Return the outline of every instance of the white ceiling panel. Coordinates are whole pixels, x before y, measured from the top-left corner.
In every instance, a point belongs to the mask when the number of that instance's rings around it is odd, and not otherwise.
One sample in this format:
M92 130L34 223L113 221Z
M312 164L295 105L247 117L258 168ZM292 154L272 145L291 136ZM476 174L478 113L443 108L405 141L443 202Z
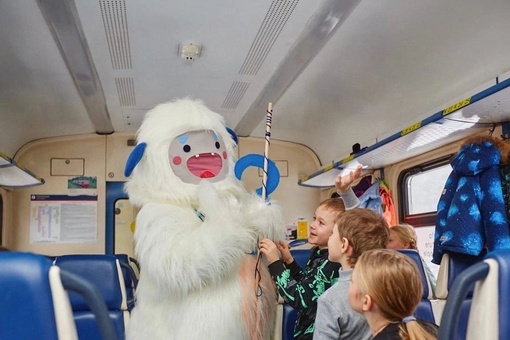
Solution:
M188 96L201 99L214 110L224 115L229 126L235 126L242 117L285 55L306 22L320 2L304 1L240 1L232 0L220 1L170 1L160 0L147 2L137 1L94 1L82 0L76 2L80 17L96 67L99 73L116 130L124 130L124 122L118 118L123 109L147 110L162 102ZM134 93L132 105L122 105L119 99L117 82L127 78L131 79ZM185 62L178 53L179 44L202 44L201 56L192 62ZM113 56L126 55L129 62L116 62Z
M272 138L308 145L325 165L348 155L354 142L368 146L474 93L481 87L510 70L509 20L510 2L503 0L436 0L428 1L382 0L317 1L303 0L220 1L132 0L0 0L0 120L5 133L0 135L0 150L12 156L23 144L33 139L98 131L97 116L102 114L116 132L136 131L145 112L162 102L188 96L201 99L211 108L224 116L229 126L251 136L263 137L266 101L273 103ZM76 30L83 33L85 52L59 53L70 45L65 29L56 40L41 9L69 6L71 15L52 19L75 22ZM510 102L503 96L486 107L477 106L486 116L481 116L467 108L464 113L491 122L506 118ZM192 62L185 62L178 53L179 45L191 43L203 45L200 56ZM90 63L90 74L81 73L71 62L75 57ZM87 102L87 82L94 85L96 103ZM345 6L344 16L328 10ZM281 69L287 78L281 81Z
M56 45L51 35L36 1L8 1L0 0L0 120L3 133L0 134L0 150L13 157L17 149L31 140L54 136L76 134L94 131L92 124Z

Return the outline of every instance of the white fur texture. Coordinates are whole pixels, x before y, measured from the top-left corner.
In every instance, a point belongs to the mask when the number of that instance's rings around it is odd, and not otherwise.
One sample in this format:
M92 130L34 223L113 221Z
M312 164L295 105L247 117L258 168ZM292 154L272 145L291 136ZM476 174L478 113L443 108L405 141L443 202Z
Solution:
M145 153L126 186L131 202L142 207L137 217L135 236L135 251L141 265L141 272L137 292L137 303L132 313L128 333L128 339L247 339L254 333L255 320L245 320L254 317L256 310L266 309L264 316L255 319L266 324L261 327L271 330L275 300L274 289L266 285L263 292L265 299L253 299L256 293L252 278L255 268L246 268L247 253L257 248L257 237L268 237L276 240L284 237L284 226L283 219L279 206L274 202L264 203L255 195L246 191L240 182L233 176L234 145L225 128L222 117L206 108L201 102L186 99L160 105L148 113L137 135L138 141L148 143ZM170 142L176 137L186 132L200 130L213 130L220 135L227 146L230 162L229 177L213 184L203 179L199 185L186 184L173 174L169 163L168 150ZM206 217L203 222L196 216L196 209ZM256 338L269 338L267 331ZM266 268L261 269L267 280L268 273Z

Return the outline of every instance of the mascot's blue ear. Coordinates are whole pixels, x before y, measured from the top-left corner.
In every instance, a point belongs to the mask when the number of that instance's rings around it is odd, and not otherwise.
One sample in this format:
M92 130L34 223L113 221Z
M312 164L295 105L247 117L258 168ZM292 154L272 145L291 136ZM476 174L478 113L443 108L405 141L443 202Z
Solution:
M138 164L142 157L143 157L144 151L147 145L145 142L143 142L139 144L135 146L135 147L129 156L125 166L124 175L125 177L129 177L137 164Z
M230 129L231 128L226 127L227 131L230 135L232 139L233 139L237 147L238 143L238 138L234 130Z
M234 168L234 172L237 179L241 180L242 174L249 166L254 166L263 169L264 167L264 156L259 154L247 154L239 159L236 163ZM272 160L268 159L268 171L266 188L266 192L267 198L276 189L279 183L280 178L280 174L278 169L275 164ZM260 196L262 196L262 188L257 188L256 193Z

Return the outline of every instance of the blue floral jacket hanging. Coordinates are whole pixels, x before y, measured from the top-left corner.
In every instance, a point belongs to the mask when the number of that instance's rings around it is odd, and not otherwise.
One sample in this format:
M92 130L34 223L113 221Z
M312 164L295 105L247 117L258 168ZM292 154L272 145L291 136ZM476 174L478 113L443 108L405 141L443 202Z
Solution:
M473 255L479 255L483 248L487 247L489 251L499 249L510 248L510 232L506 214L498 167L501 162L501 151L499 147L503 141L487 136L464 145L451 162L452 171L447 180L438 204L433 256L432 262L439 265L443 252L452 252Z

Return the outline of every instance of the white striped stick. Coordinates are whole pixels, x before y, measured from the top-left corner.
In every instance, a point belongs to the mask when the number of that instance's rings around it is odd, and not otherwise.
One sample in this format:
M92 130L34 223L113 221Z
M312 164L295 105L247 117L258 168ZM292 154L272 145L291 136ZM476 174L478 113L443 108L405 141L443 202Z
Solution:
M269 152L271 132L272 119L272 115L273 111L271 102L269 102L268 105L266 119L265 145L264 156L263 174L262 185L262 200L265 201L267 197L267 186L268 168Z

